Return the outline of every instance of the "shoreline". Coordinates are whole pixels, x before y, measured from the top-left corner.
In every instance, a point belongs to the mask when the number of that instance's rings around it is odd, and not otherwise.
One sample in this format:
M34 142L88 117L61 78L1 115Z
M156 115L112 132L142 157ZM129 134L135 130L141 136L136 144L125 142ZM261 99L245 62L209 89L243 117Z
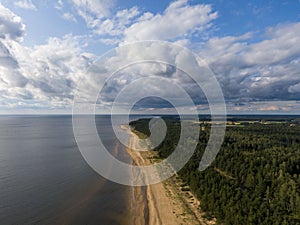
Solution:
M157 184L140 187L132 187L132 194L130 206L131 206L132 224L137 225L178 225L182 224L187 225L193 225L197 224L204 225L216 224L216 220L208 220L203 217L204 215L200 208L200 201L189 191L182 191L183 186L182 182L178 176L174 175L173 177L163 182ZM153 151L134 151L138 143L139 138L137 134L132 131L128 126L122 126L121 128L126 130L129 136L128 141L128 146L126 150L132 160L134 165L141 166L149 165L154 163L153 157L157 155L157 153Z

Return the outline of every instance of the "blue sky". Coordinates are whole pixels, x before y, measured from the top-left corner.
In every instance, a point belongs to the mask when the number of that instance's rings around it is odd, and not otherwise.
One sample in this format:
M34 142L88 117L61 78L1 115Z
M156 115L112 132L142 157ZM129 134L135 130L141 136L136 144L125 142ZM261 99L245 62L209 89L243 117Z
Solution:
M16 113L70 113L78 79L92 79L84 76L84 72L95 59L109 50L125 43L144 40L159 40L173 42L193 50L207 62L222 87L229 113L284 113L298 114L300 110L300 0L282 1L227 1L223 0L205 1L192 0L162 1L147 1L71 0L0 0L0 112L5 114ZM119 91L136 78L126 75L126 82L111 82L111 90ZM110 105L114 99L106 92L99 105ZM203 113L207 112L204 101L198 96L194 100ZM171 70L175 82L188 86L184 78L176 78L178 74ZM151 101L146 101L151 108Z
M218 12L218 17L215 21L213 34L218 37L236 35L241 35L248 32L257 32L257 36L252 38L254 42L263 38L261 34L266 28L287 23L299 22L300 18L300 4L298 0L284 1L243 1L227 1L221 0L207 1L195 1L189 1L190 5L203 4L207 4L211 5L213 10ZM63 13L55 8L57 1L44 0L40 1L31 1L35 6L37 10L30 10L18 7L15 1L1 0L2 4L10 9L22 18L26 26L26 35L24 39L24 45L45 44L49 37L61 37L71 33L75 35L86 35L91 31L86 25L84 19L74 13L74 6L65 0L64 3L64 12L73 13L74 18L76 18L76 22L70 21L63 19ZM162 13L172 1L161 1L155 2L147 0L148 1L115 1L111 10L111 14L123 9L131 8L136 6L143 12Z

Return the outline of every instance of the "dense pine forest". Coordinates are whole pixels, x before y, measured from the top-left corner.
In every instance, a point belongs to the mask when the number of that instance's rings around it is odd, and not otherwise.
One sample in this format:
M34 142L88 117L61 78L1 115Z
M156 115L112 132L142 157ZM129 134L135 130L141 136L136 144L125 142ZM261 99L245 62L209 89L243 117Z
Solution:
M224 143L216 159L210 167L201 173L198 169L199 163L209 137L210 127L209 122L203 122L199 125L200 133L198 145L194 155L185 167L179 172L180 178L189 185L191 190L200 199L202 210L206 212L206 217L217 217L218 224L235 225L247 224L280 225L290 224L295 225L300 223L300 127L299 120L279 121L253 121L247 122L232 120L227 127ZM165 117L168 130L165 140L155 149L163 159L167 157L174 149L178 140L180 131L180 120ZM148 123L150 119L141 119L130 123L135 130L149 135Z

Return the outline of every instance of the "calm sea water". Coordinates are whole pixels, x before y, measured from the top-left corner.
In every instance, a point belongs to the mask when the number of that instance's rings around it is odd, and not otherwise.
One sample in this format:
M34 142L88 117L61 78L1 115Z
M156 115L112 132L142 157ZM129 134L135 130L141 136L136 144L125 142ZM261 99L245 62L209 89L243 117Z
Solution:
M55 224L90 225L129 224L129 218L128 201L131 188L110 182L102 178L89 167L83 159L76 145L72 129L72 116L0 116L0 225L40 225ZM102 116L96 118L98 128L104 132L101 137L107 148L114 152L124 161L130 161L122 145L116 141L111 129L109 117Z

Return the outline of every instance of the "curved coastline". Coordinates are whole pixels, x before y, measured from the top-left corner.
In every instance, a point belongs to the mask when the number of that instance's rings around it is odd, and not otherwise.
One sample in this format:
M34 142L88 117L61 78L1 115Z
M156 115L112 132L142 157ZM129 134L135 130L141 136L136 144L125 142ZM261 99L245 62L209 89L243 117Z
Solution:
M178 177L174 177L166 181L156 184L143 187L132 187L132 195L130 201L132 219L131 224L138 225L174 225L183 224L187 225L204 224L215 224L215 220L209 221L203 218L204 214L200 209L200 203L191 192L181 191L180 181ZM129 135L128 140L128 147L125 149L132 159L133 165L141 166L153 164L152 158L156 153L152 151L135 151L131 149L137 149L139 138L137 134L132 131L129 126L122 126L121 128L126 130Z

